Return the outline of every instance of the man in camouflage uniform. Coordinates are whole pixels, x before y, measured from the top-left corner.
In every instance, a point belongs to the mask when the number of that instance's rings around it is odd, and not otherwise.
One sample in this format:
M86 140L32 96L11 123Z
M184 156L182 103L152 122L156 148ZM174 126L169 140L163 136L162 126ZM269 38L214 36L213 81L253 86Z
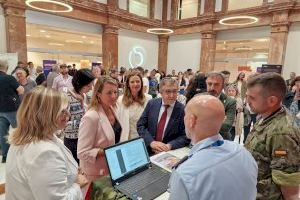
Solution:
M262 200L300 199L300 192L299 194L300 183L300 130L294 123L293 119L282 105L282 101L287 90L284 79L280 75L273 73L266 73L251 77L248 81L247 86L247 100L252 111L261 115L262 117L255 125L248 137L245 146L251 153L257 162L258 166L258 176L257 191L258 189L257 199Z

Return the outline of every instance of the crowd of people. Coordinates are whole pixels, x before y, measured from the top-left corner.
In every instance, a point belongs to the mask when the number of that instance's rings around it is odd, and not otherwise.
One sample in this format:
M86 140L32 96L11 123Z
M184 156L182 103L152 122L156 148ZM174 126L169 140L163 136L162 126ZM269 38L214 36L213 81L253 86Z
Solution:
M46 76L40 67L35 68L31 61L26 67L21 61L10 75L6 74L8 67L6 62L0 60L0 127L2 162L6 162L6 199L88 199L90 198L92 183L101 177L109 175L103 149L115 144L139 137L144 139L149 155L165 152L191 145L190 152L173 171L170 181L171 199L261 199L291 199L299 195L300 175L299 169L300 163L300 77L292 73L290 79L286 81L276 73L252 74L247 77L244 72L239 73L235 81L230 83L230 71L202 73L188 69L184 72L166 74L157 70L149 71L140 67L127 70L123 67L106 71L97 66L87 69L76 70L74 66L54 65L50 73ZM8 134L10 125L14 129Z

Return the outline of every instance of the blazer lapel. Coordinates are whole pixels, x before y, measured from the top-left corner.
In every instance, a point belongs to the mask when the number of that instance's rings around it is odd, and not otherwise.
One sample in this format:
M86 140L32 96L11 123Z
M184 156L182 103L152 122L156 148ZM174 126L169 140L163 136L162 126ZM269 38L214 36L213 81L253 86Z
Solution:
M103 131L104 134L110 143L110 144L107 145L115 144L115 140L114 135L115 135L109 120L102 107L103 106L100 106L99 110L98 114L99 112L99 122L102 127Z
M157 128L158 122L159 124L158 117L159 119L159 114L162 103L162 100L161 97L157 103L159 105L155 105L152 112L154 117L154 124L155 122L154 127L154 137L156 134ZM151 113L151 110L150 111Z
M178 113L177 111L176 113L176 111L178 107L178 102L176 101L174 105L174 107L169 120L166 128L164 133L164 137L167 137L165 136L169 135L170 132L173 126L175 118L176 120Z
M78 165L76 161L73 157L71 151L61 142L63 141L59 141L61 140L56 137L58 136L54 136L53 142L59 147L64 155L64 156L69 162L67 163L71 163L74 167L78 168Z

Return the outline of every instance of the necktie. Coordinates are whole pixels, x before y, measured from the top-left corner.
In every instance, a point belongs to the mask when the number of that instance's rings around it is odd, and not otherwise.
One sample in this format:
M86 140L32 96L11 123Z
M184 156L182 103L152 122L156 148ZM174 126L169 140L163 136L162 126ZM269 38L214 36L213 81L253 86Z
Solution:
M164 105L165 108L163 113L159 121L157 128L156 137L156 141L162 141L163 139L163 134L165 125L167 118L167 110L169 106L170 105Z

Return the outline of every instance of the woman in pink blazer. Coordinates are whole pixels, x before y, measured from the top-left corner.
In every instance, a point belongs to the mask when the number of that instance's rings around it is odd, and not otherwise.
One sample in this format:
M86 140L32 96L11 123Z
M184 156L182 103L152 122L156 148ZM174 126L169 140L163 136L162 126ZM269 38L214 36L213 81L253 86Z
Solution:
M101 176L108 175L108 170L103 152L103 148L122 142L122 128L119 121L116 116L114 108L118 97L118 86L116 80L108 76L104 76L99 78L94 88L93 95L90 107L81 120L79 129L77 154L80 161L81 170L85 173L90 183ZM83 191L84 195L86 194L87 186Z

